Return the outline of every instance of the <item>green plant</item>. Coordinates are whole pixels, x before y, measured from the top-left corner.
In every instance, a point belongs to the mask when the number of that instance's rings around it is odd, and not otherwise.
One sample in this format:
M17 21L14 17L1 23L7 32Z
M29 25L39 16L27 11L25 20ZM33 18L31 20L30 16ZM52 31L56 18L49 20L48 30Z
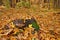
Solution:
M5 0L4 4L5 8L8 8L6 9L10 8L10 4L9 0Z
M15 7L16 8L22 8L20 7L30 8L30 2L21 1L17 3Z
M23 1L19 2L18 2L15 7L16 8L18 8L23 7L25 2Z
M28 8L30 8L31 5L29 1L25 3L25 7Z
M39 29L39 24L38 26L37 22L32 22L33 29L34 27L37 32Z

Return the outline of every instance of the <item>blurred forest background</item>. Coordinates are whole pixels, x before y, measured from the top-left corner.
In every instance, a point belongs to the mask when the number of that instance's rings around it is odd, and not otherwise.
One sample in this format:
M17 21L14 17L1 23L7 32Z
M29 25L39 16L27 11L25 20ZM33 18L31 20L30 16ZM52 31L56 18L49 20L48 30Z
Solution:
M0 0L0 9L7 8L5 9L14 8L18 9L23 8L28 8L36 10L34 9L43 10L47 11L45 10L49 11L47 10L54 11L60 11L60 0Z
M29 7L33 5L35 6L36 5L40 7L38 8L42 8L51 9L60 9L60 0L0 0L0 6L3 7L1 6L8 8L16 8L25 7Z

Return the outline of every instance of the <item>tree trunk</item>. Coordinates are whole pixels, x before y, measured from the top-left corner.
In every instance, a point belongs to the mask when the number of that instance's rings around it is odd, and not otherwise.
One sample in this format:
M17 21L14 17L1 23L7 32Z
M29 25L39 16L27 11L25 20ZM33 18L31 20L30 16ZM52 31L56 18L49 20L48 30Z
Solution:
M3 2L4 1L0 0L0 5L4 4L3 3Z
M42 0L41 3L42 5L40 6L44 7L44 0Z
M60 8L60 0L58 0L58 8Z
M12 0L12 7L14 8L16 4L16 0Z
M56 10L57 6L57 0L54 0L54 7Z
M50 9L50 0L48 0L48 9Z

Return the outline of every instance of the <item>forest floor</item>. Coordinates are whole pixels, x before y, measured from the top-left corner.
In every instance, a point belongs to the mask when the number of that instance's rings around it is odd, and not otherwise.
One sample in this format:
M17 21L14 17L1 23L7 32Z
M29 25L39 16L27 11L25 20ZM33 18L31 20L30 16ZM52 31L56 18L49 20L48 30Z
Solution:
M46 10L44 11L37 8L36 9L32 9L23 8L19 9L14 9L6 10L4 9L0 10L0 14L1 12L0 17L0 27L6 24L12 20L16 19L20 19L21 18L25 19L29 18L34 17L39 25L41 30L40 29L39 37L40 39L38 40L45 40L43 39L48 40L60 40L60 13L56 13L55 11L50 11Z

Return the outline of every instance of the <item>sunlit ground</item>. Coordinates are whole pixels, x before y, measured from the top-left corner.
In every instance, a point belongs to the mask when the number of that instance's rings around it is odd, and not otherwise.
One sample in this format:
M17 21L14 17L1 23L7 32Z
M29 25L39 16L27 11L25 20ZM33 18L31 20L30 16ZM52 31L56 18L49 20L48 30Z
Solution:
M37 40L60 40L60 36L59 36L60 35L60 13L57 13L60 12L60 10L58 9L56 10L54 9L41 8L39 6L33 6L30 8L28 9L28 8L20 8L20 9L16 9L16 8L10 8L10 9L6 9L6 8L0 8L0 27L2 27L11 21L11 20L20 19L22 18L22 19L27 19L33 17L35 18L40 28L39 32L35 33L33 36L31 33L30 36L28 36L28 39L27 39L27 37L25 37L26 36L25 34L26 34L26 32L28 32L28 31L26 31L27 30L31 31L32 29L28 28L25 29L25 31L24 31L24 38L21 39L19 40L31 40L31 38L36 38ZM9 38L11 38L11 40L13 40L14 37L14 40L17 39L14 36L9 35ZM18 30L16 28L14 30ZM8 38L7 36L6 38ZM29 29L30 29L30 30ZM21 35L20 35L21 36ZM19 37L19 36L18 36ZM1 40L2 40L2 39Z

